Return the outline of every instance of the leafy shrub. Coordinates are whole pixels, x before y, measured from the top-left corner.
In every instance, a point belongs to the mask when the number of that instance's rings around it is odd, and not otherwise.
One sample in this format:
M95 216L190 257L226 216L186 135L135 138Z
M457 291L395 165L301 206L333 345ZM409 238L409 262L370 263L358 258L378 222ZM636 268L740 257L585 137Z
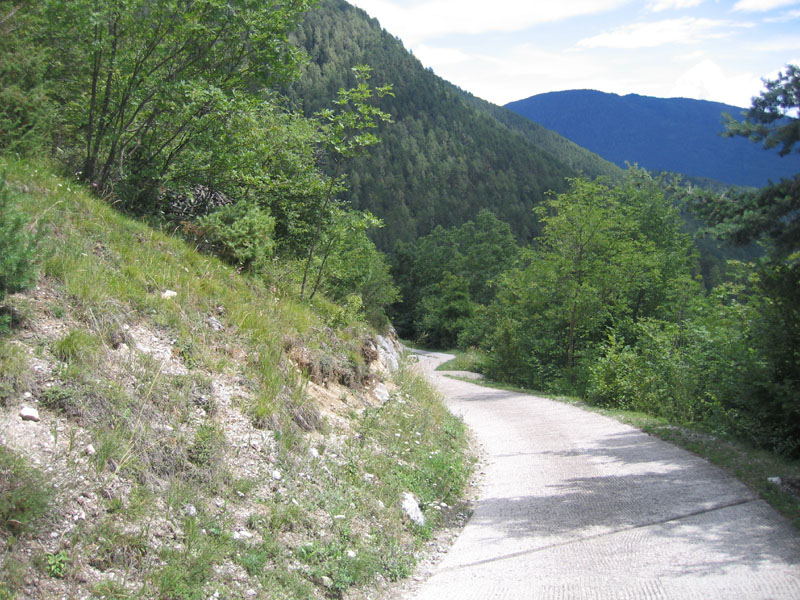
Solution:
M0 444L0 530L5 530L15 534L26 531L33 523L37 519L44 515L48 510L53 491L39 471L29 465L26 460L4 446Z
M36 275L35 264L35 240L26 230L26 220L13 206L12 197L3 174L0 178L0 249L0 299L1 303L7 294L23 290L33 284ZM0 331L7 326L10 319L7 315L0 314Z
M272 258L275 250L274 234L275 220L265 208L245 202L241 202L225 206L198 220L198 225L202 236L202 240L209 250L228 262L243 269L259 271L264 268Z

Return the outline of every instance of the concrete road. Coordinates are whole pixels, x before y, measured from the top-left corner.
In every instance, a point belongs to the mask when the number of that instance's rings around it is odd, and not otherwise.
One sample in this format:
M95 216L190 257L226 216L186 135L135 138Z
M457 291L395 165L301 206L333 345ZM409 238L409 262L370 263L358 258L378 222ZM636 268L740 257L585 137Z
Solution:
M741 483L700 458L612 419L547 399L481 387L431 373L448 355L424 352L420 360L446 398L449 407L473 429L486 454L485 476L473 516L442 562L412 596L415 600L524 599L800 599L800 535L789 523Z

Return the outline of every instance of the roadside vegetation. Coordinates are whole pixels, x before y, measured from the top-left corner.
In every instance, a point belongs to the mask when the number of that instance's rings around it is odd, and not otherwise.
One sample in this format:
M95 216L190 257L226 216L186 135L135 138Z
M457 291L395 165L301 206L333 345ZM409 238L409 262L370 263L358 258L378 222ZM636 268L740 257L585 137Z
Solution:
M543 232L528 245L519 245L501 224L493 225L490 216L480 215L476 222L449 229L440 228L417 242L400 247L392 267L404 302L396 307L398 328L402 336L423 341L430 347L457 347L468 353L460 357L493 380L551 393L581 397L594 406L639 412L730 439L738 439L793 460L800 458L800 279L797 177L757 190L717 193L691 188L631 166L621 182L576 177L565 193L553 194L535 210ZM732 121L730 135L745 135L793 155L798 150L797 117L784 116L797 108L798 69L790 65L755 101L744 125ZM735 246L760 245L761 256L750 261L730 261L710 278L701 266L696 246L686 232L681 210L690 210L707 223L702 233ZM484 240L502 252L482 251Z
M351 314L343 324L340 307L320 295L310 304L288 290L240 273L216 258L197 253L190 244L126 217L71 180L56 175L41 162L3 161L6 178L5 194L38 237L35 287L6 296L4 307L14 320L0 342L0 535L3 539L0 596L6 598L80 596L115 598L341 598L354 589L409 575L421 546L457 503L470 472L463 424L449 414L424 382L403 365L388 384L388 401L376 400L375 341L371 328ZM416 497L426 521L416 525L399 506L405 491ZM38 422L20 420L22 405L38 408Z

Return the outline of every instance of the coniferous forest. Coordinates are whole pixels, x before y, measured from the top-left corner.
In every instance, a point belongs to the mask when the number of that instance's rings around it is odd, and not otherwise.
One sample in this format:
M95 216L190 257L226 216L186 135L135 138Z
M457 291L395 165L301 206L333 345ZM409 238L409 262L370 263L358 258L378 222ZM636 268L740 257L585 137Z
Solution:
M579 394L600 405L636 409L739 437L788 455L800 457L800 264L798 260L798 175L757 190L706 190L633 167L623 170L529 121L469 95L425 69L390 33L342 0L275 2L218 3L136 2L119 9L115 3L49 1L33 4L2 3L0 147L4 153L46 154L88 186L130 213L174 229L243 270L296 288L300 297L311 300L319 293L384 326L390 318L404 337L431 345L479 349L482 370L493 378L543 390ZM745 121L728 123L728 132L780 150L790 162L800 149L796 110L800 73L790 64L754 101ZM693 236L716 240L726 249L713 257Z

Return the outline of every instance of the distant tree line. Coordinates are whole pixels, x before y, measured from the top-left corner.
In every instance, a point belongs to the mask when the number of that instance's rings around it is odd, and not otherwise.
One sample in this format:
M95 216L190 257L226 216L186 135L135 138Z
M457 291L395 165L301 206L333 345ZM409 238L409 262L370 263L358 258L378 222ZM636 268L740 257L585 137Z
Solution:
M721 193L683 186L632 167L621 182L581 177L571 179L565 192L553 194L533 210L542 232L530 245L518 245L507 226L488 213L481 213L475 222L448 229L438 228L415 242L398 246L392 269L403 296L396 308L395 322L405 336L438 347L476 348L484 352L481 368L489 377L545 391L580 395L597 404L636 410L738 436L796 458L800 455L800 175L753 191L735 190ZM754 103L744 124L732 125L730 132L772 145L781 144L785 155L799 150L797 109L800 96L800 70L791 64ZM739 247L759 243L764 251L758 260L729 262L724 279L709 288L703 284L698 250L685 229L681 206L708 223L702 233Z

